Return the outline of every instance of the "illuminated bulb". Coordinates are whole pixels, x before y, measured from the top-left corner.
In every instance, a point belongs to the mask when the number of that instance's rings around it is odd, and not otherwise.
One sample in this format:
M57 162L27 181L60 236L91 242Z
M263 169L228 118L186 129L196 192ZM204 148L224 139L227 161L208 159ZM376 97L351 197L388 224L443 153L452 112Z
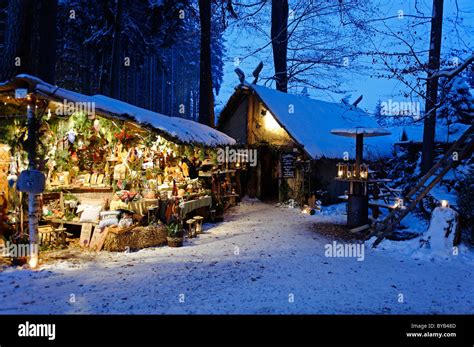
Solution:
M338 172L338 177L342 178L341 177L343 176L343 172L344 171L340 170Z
M441 205L442 208L446 208L449 207L449 202L446 200L442 200L440 201Z
M278 131L281 128L279 124L275 119L273 115L269 112L268 112L264 119L264 125L267 130L274 132Z
M394 207L399 208L399 207L403 207L403 199L397 198L399 199L396 199L394 206Z

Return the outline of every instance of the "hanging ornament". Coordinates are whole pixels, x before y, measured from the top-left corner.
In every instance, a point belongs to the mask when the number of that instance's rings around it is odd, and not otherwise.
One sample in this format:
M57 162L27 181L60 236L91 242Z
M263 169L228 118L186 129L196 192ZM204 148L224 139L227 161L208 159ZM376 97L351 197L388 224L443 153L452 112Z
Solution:
M74 143L76 136L77 135L75 131L73 130L75 129L72 129L68 131L67 134L68 141L72 144Z
M79 159L77 153L75 152L73 152L71 156L72 163L73 162L78 162Z

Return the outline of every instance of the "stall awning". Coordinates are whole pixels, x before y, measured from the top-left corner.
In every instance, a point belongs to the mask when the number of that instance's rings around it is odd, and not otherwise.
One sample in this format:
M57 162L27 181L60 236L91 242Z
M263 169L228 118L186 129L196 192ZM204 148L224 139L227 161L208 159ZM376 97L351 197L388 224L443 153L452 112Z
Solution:
M73 102L82 103L84 102L93 103L96 113L103 116L132 121L140 125L152 128L171 140L176 140L183 143L198 144L209 146L231 145L235 144L235 140L227 135L208 126L186 119L168 116L101 95L88 96L49 84L36 77L25 74L21 74L6 82L0 84L0 92L7 92L12 91L17 88L28 88L29 91L45 99L57 102Z

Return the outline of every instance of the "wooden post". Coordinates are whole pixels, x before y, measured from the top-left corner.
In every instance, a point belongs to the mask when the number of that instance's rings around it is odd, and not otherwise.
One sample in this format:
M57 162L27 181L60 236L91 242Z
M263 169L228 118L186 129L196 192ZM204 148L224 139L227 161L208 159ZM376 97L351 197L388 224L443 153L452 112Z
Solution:
M355 172L356 178L360 178L360 169L362 164L363 158L363 134L357 134L356 137L356 153Z
M348 199L348 226L351 228L355 228L367 224L368 220L368 198L365 187L366 183L358 181L351 182L352 191ZM355 179L360 180L360 171L363 159L363 134L356 134L356 151L355 174Z

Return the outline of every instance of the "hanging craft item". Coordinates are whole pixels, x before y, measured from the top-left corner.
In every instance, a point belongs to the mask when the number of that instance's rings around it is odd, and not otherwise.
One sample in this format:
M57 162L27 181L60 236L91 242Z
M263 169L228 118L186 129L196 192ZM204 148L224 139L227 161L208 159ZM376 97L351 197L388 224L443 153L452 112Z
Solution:
M189 177L189 168L187 164L186 164L183 160L180 164L184 177Z
M114 167L114 171L113 178L115 180L122 180L126 178L126 165L124 164L119 164Z
M173 196L177 196L178 194L178 189L176 183L176 182L173 178L173 183L172 194Z
M95 119L93 125L95 131L98 132L100 131L100 123L99 119Z
M72 144L75 142L76 136L77 135L75 131L73 130L75 129L72 129L68 131L67 134L68 141Z
M9 174L7 177L8 184L11 189L15 184L17 180L17 175L13 174Z
M20 173L17 184L17 189L22 192L33 194L39 194L43 192L45 187L45 177L43 173L37 170L25 170Z

